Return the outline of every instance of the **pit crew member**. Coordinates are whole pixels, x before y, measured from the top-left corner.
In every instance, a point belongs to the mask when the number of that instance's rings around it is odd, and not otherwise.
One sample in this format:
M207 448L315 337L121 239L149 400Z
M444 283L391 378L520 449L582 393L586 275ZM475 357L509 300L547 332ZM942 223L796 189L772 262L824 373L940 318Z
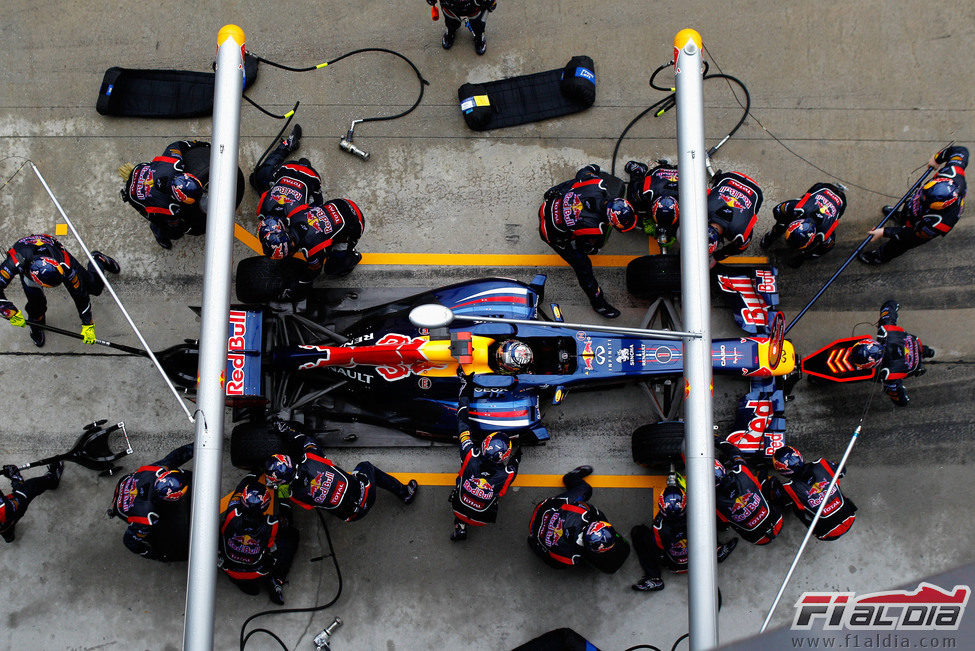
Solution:
M446 30L443 35L441 44L444 49L450 49L454 43L456 32L461 26L463 21L467 23L473 35L475 52L479 55L483 55L486 50L486 40L484 35L486 23L486 14L495 10L497 6L497 0L440 0L440 5L443 11ZM437 0L427 0L428 5L433 6L437 5Z
M48 490L54 490L58 488L60 480L64 467L64 462L60 461L49 465L48 470L44 475L25 480L16 465L7 465L2 468L1 474L5 475L11 480L12 492L6 495L0 493L0 535L6 543L12 543L15 539L15 526L24 515L31 501Z
M719 523L730 525L745 540L757 545L769 544L780 532L782 525L782 516L776 505L771 502L763 492L763 483L751 468L747 465L738 448L730 443L723 441L716 445L716 451L724 460L715 459L716 506Z
M720 172L712 178L707 197L708 221L708 247L714 261L718 262L731 255L740 253L746 250L752 238L754 228L763 199L762 190L755 181L742 173L734 172Z
M835 246L835 230L847 204L844 189L839 185L828 183L816 183L800 199L791 199L780 203L773 208L774 226L761 238L760 245L761 249L767 249L784 233L786 244L796 252L786 262L793 268L799 268L806 260L821 257Z
M794 508L799 517L808 527L824 498L825 493L836 471L836 465L822 458L814 462L805 462L801 454L794 447L785 445L776 450L773 456L773 465L775 470L788 480L782 484L782 490L787 498L786 504ZM818 539L826 541L836 540L852 527L857 509L856 505L839 491L838 480L814 529L814 534Z
M661 247L674 244L679 221L678 168L662 158L652 170L646 164L635 161L628 161L623 169L630 175L626 197L637 213L644 231L649 236L660 236Z

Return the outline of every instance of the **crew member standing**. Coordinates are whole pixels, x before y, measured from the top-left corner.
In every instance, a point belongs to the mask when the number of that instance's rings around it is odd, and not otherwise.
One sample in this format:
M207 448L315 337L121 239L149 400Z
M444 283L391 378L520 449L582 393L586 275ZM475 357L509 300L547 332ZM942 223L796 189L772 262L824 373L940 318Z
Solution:
M486 14L495 10L497 6L497 0L440 0L440 5L443 11L446 30L442 38L442 47L449 50L454 42L457 30L461 27L463 22L467 23L473 35L475 52L479 55L483 55L486 50L486 40L484 35L486 24ZM438 0L426 0L431 7L436 6Z

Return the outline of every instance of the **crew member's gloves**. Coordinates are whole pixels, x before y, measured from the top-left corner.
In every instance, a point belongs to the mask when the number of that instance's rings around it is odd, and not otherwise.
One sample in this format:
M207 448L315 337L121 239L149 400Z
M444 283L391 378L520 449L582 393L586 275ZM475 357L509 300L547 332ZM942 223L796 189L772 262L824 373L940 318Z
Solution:
M83 343L91 345L96 343L95 331L93 323L90 325L83 325L81 329L81 333L83 337Z
M487 7L487 11L489 12L493 12L497 7L497 0L493 0Z
M20 312L12 302L7 300L0 300L0 316L11 321L12 324L21 327L24 325L23 318ZM19 323L14 320L17 316L21 318Z
M23 327L26 325L26 321L22 313L18 309L8 320L11 325L19 327Z

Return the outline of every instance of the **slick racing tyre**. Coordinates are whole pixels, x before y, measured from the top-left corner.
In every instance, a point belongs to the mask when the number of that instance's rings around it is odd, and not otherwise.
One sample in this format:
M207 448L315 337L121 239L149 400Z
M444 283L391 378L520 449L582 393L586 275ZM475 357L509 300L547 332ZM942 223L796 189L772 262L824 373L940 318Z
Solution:
M684 438L684 423L676 421L665 421L641 426L632 433L632 456L634 461L643 466L667 469L672 462L679 462L683 448Z
M238 265L236 279L236 292L238 300L243 303L260 304L279 299L285 290L293 288L297 280L297 276L301 263L291 258L276 260L262 256L256 256L241 260Z
M233 430L231 436L231 464L242 469L263 472L264 464L271 455L280 453L291 454L294 447L290 437L286 438L276 429L260 423L248 422L237 425Z
M680 292L681 288L680 257L676 255L661 255L644 256L634 259L626 267L626 281L628 292L636 298L651 299Z

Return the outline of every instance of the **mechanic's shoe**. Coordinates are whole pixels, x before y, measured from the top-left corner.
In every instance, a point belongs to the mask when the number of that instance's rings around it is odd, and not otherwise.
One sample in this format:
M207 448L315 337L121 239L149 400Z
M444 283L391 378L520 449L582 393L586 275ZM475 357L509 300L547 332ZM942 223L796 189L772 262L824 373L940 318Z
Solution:
M894 206L890 205L884 205L882 208L882 216L886 216L893 210Z
M267 585L270 600L277 605L284 605L285 603L283 591L284 580L277 578L270 578Z
M566 473L562 478L563 485L570 488L582 482L584 478L592 474L594 470L592 466L586 465L581 465Z
M474 45L475 51L477 55L483 55L486 50L486 41L485 37L482 33L481 35L474 38Z
M298 159L298 163L303 166L307 167L311 167L311 163L309 159L303 157Z
M863 251L857 254L857 259L862 263L873 266L878 266L883 264L883 262L880 258L877 251L869 251L871 252Z
M775 239L772 237L772 233L770 232L764 235L761 239L759 245L762 250L767 250L771 246Z
M923 344L921 348L922 350L922 358L925 359L934 358L936 354L935 350Z
M150 228L159 246L166 250L172 249L172 242L169 238L165 236L156 224L150 223Z
M452 46L455 39L455 32L447 31L443 34L441 44L444 50L449 50Z
M23 478L17 466L15 465L9 464L3 466L2 470L5 475L13 482L24 482Z
M719 545L717 552L717 562L721 563L728 558L737 546L739 539L738 537L734 537L726 543Z
M662 579L657 577L651 577L647 576L631 586L633 590L646 592L659 591L664 589L665 585Z
M632 177L634 176L645 177L649 170L648 166L646 164L636 161L631 160L626 163L623 170Z
M293 153L299 149L302 135L302 129L299 124L295 124L292 130L282 143L288 148L290 153Z
M465 523L461 522L456 522L453 531L450 536L450 540L453 542L458 542L463 541L467 539L467 527Z
M120 266L116 260L96 250L97 251L92 251L92 256L96 261L102 270L117 275L120 271Z
M406 491L405 496L401 497L403 503L408 505L412 503L415 499L416 495L418 491L418 482L412 479L405 485Z
M53 485L50 490L54 490L58 488L65 466L64 461L59 461L49 465L47 475L53 479Z
M880 315L880 320L889 324L893 324L897 321L899 310L899 304L894 300L888 300L881 306Z
M613 319L620 316L620 311L606 301L601 293L596 299L591 301L591 305L594 311L605 318Z
M36 347L44 347L46 339L45 330L39 327L29 325L29 331L30 337ZM42 317L34 320L38 323L45 324L45 317Z
M362 254L357 251L353 251L347 258L342 268L332 273L328 274L330 277L339 278L347 276L352 272L362 259Z

